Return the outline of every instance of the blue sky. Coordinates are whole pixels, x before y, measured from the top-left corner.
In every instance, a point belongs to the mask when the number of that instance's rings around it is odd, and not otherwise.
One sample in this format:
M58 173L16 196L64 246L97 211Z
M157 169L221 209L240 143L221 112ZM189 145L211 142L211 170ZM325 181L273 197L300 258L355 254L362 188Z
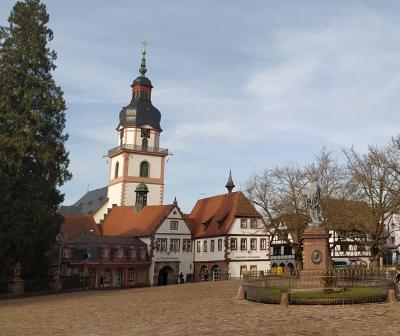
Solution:
M153 82L153 104L161 111L163 132L160 145L173 152L166 165L165 203L171 202L176 195L184 211L189 211L197 198L225 192L224 187L230 167L237 187L243 184L252 173L267 167L294 162L301 164L310 162L323 145L341 159L341 148L352 146L364 151L368 144L385 144L392 135L397 134L400 123L399 103L400 81L400 3L396 1L220 1L46 1L55 37L52 46L58 53L56 81L63 88L67 105L67 131L71 137L67 145L70 155L73 179L61 188L65 193L65 204L72 204L87 190L105 186L107 182L107 163L103 155L117 144L116 128L121 107L129 103L131 96L130 84L138 73L142 40L148 41L148 76ZM0 4L0 25L5 24L14 1L2 0Z

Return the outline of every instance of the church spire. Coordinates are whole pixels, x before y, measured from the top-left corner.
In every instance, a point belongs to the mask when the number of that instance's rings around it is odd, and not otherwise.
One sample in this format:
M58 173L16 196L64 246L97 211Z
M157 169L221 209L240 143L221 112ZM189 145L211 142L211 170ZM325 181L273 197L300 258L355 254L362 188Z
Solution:
M228 180L227 183L225 187L227 188L229 194L231 194L233 189L235 186L233 182L231 171L230 169Z
M143 41L142 57L140 69L139 70L140 76L145 77L146 71L147 73L146 62L147 44L147 42L145 41Z

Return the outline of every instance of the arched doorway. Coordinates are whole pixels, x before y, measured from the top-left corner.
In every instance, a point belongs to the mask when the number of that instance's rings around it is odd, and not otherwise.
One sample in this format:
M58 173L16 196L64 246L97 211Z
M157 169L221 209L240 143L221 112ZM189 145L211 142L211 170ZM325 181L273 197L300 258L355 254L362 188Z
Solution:
M212 269L212 280L215 281L219 281L220 279L220 269L218 265L215 265Z
M287 266L289 274L292 275L296 274L295 273L294 269L294 265L291 263L290 262Z
M278 265L275 263L273 263L271 267L271 271L274 273L278 272L277 271Z
M206 265L203 265L200 269L201 281L208 281L208 269Z
M158 278L158 285L166 285L174 283L173 275L174 275L173 269L169 266L165 266L160 270Z

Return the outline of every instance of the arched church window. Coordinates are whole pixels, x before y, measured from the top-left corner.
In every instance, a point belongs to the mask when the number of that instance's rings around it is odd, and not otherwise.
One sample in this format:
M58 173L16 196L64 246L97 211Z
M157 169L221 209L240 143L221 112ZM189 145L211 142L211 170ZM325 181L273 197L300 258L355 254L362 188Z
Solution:
M148 139L146 138L142 138L142 149L143 151L147 151L148 147Z
M121 147L123 143L124 131L124 130L121 130L120 133L120 145Z
M149 175L149 165L147 161L143 161L142 163L141 161L140 168L140 177L148 177Z
M117 178L119 173L119 162L117 162L115 166L114 177L115 178Z

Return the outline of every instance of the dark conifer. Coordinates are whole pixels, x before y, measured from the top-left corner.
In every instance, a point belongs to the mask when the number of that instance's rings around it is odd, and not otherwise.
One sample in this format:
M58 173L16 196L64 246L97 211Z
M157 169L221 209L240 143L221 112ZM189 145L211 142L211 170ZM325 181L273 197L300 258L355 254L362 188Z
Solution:
M13 268L18 261L22 264L24 278L47 277L48 263L46 254L54 240L63 218L56 212L64 198L58 188L70 178L68 154L64 145L68 135L64 132L66 107L61 88L54 81L52 73L55 68L56 53L47 45L53 38L52 30L48 27L49 17L45 6L38 0L26 0L15 4L8 20L9 26L1 28L0 45L0 280L11 276Z

